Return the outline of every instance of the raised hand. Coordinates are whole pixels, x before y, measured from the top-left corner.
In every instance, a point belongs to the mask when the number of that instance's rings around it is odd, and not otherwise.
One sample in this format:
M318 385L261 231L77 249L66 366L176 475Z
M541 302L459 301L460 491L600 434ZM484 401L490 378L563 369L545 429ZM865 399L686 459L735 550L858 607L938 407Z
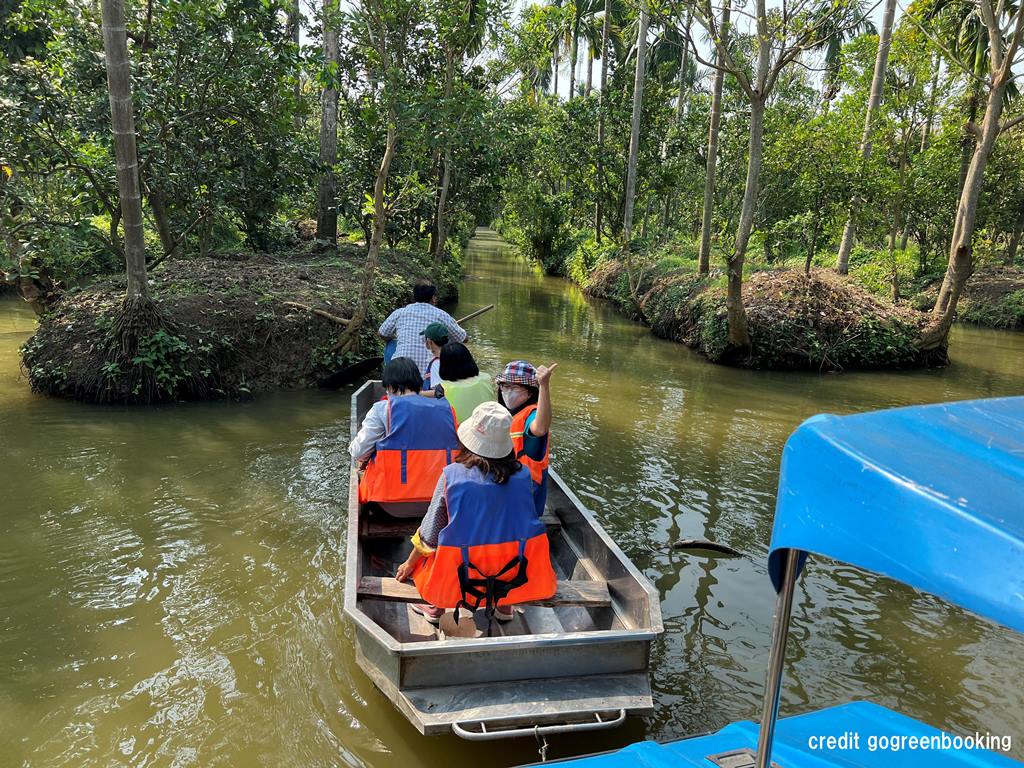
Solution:
M544 387L548 385L550 380L551 375L558 366L558 363L553 363L549 366L539 366L536 370L539 387Z

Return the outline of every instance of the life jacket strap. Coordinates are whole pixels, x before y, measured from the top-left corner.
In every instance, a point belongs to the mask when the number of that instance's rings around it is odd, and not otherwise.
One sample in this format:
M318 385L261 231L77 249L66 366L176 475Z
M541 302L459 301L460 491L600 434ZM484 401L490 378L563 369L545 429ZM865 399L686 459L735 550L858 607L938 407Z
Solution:
M463 548L463 558L458 568L458 575L461 597L455 608L454 619L458 624L460 608L464 606L470 612L477 610L483 602L488 623L487 637L491 636L495 610L498 602L506 597L513 590L527 583L528 560L525 556L525 542L520 541L519 552L493 575L486 574L469 560L467 548ZM500 578L513 569L519 567L512 579L504 580ZM478 578L469 577L471 570L482 577Z

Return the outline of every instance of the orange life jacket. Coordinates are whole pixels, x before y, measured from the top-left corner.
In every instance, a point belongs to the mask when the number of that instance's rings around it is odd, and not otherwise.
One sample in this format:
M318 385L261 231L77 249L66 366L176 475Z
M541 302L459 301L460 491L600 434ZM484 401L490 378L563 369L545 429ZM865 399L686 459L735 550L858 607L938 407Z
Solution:
M430 502L443 468L452 461L459 449L454 413L448 401L410 395L387 398L386 436L376 443L376 453L371 459L359 485L359 501L363 503L371 501L383 503L404 502Z
M510 432L516 457L523 465L527 467L534 482L539 485L543 484L544 479L543 472L549 467L549 459L550 435L546 436L544 457L540 460L535 460L526 455L524 446L525 440L526 422L530 415L536 411L538 405L534 404L523 408L513 416Z
M546 526L538 519L533 502L532 480L524 467L501 485L478 470L456 463L445 467L443 474L449 522L439 534L436 552L422 560L413 577L420 594L426 601L438 607L475 609L484 605L490 613L497 607L547 598L554 594L558 582L551 564Z

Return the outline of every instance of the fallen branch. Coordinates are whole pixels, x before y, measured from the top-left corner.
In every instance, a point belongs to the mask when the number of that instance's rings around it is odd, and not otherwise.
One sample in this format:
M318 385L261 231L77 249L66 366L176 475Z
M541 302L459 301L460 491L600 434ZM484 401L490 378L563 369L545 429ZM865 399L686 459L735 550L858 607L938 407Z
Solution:
M292 301L281 301L284 305L308 311L338 324L347 326L351 320L330 313L324 310L312 307L308 305Z

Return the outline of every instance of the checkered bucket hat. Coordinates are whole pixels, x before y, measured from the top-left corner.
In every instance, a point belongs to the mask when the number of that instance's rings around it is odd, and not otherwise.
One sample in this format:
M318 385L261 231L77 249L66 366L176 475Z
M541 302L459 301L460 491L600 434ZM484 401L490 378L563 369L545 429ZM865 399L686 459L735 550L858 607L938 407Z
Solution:
M536 370L529 362L522 360L516 360L507 364L501 374L497 376L495 380L497 384L518 384L535 388L539 388Z

